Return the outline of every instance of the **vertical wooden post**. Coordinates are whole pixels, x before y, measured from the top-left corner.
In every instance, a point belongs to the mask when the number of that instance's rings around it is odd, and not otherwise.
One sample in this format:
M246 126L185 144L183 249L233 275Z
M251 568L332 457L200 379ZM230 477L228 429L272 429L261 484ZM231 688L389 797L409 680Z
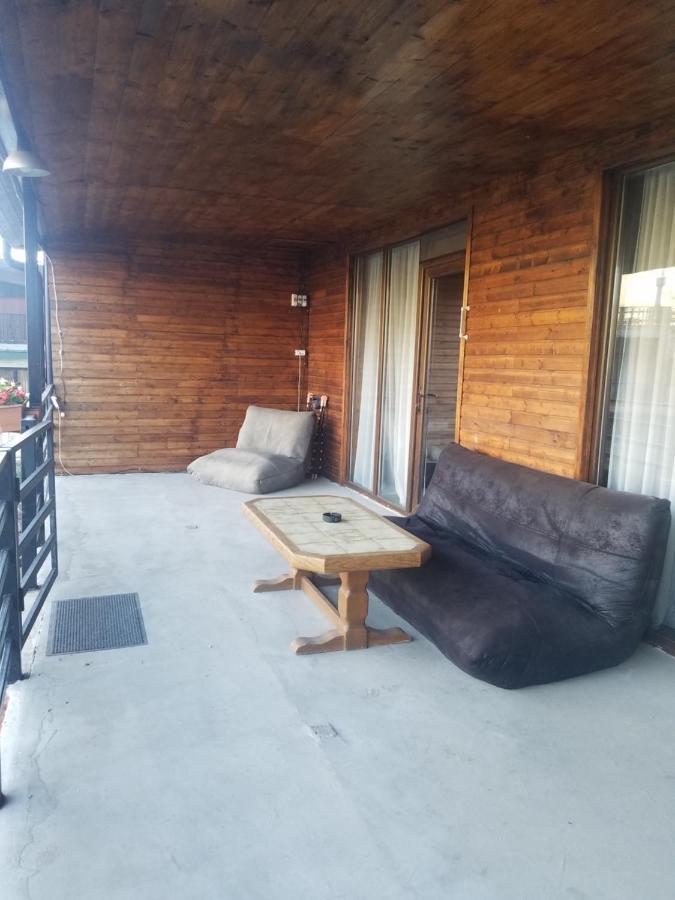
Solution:
M37 261L38 243L38 208L34 190L29 180L23 179L25 274L26 323L27 331L28 379L28 388L31 409L35 410L41 406L42 393L45 386L45 304L43 287Z

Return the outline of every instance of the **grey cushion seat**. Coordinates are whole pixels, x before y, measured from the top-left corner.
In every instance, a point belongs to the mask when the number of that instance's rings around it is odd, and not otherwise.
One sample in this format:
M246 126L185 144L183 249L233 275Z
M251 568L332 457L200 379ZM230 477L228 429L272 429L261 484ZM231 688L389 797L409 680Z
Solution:
M306 463L310 449L315 420L312 412L293 412L250 406L239 434L236 447L220 449L197 459L188 466L188 472L205 484L250 493L267 493L294 486L304 479L306 472Z
M199 458L189 465L188 471L203 483L229 489L250 493L268 493L292 486L303 480L305 476L305 469L303 461L263 452L255 452L233 448L223 448Z

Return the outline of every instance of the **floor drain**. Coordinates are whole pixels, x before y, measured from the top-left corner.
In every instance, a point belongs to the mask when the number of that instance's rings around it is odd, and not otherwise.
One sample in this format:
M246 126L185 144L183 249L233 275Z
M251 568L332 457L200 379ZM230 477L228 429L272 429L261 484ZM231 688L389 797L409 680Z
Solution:
M338 732L331 723L321 723L323 724L311 725L308 726L311 734L318 740L322 740L338 737Z

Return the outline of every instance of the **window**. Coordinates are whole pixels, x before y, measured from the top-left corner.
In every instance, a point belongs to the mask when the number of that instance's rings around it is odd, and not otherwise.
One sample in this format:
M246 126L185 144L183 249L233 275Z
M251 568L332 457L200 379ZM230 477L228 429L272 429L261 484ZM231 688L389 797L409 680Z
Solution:
M613 280L613 302L609 333L609 360L599 473L601 482L611 488L675 499L675 162L628 176L623 180L616 264ZM672 529L656 611L658 621L675 626L675 529Z
M351 301L352 305L349 476L352 483L398 508L407 509L411 503L418 441L412 439L416 417L425 411L418 398L417 386L419 381L420 262L465 251L467 223L463 220L450 226L425 235L421 238L357 257L353 259Z
M405 507L407 503L412 401L415 365L419 268L419 241L414 241L391 249L355 258L353 273L352 387L350 476L353 483L397 506Z

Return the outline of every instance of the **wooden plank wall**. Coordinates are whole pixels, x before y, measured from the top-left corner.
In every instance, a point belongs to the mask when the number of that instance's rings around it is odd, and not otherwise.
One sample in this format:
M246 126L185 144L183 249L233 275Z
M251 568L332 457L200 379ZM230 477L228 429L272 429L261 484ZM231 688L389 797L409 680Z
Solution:
M196 456L234 443L248 403L291 409L296 407L298 365L294 356L305 311L290 308L290 294L298 288L299 256L293 249L227 248L149 243L130 249L116 247L96 250L72 248L52 249L59 296L59 319L62 331L64 379L60 379L59 338L53 314L54 371L59 395L65 399L66 418L62 420L62 458L71 472L157 471L182 469Z
M348 281L348 266L346 254L342 251L331 250L316 253L312 258L308 276L308 288L310 297L308 371L307 378L308 390L316 394L328 393L329 401L326 417L326 450L324 460L324 473L333 480L340 480L343 464L343 440L344 384L345 374L344 365L346 309Z
M542 162L536 170L502 177L471 193L442 204L406 221L397 220L390 229L362 236L349 247L351 253L385 244L456 219L459 211L473 209L472 249L468 290L469 316L463 387L460 441L465 446L518 463L569 476L579 475L581 451L580 422L586 387L591 300L597 233L597 207L602 179L602 168L578 153ZM323 296L322 316L329 322L335 345L344 337L345 308L342 294L330 289L341 281L337 268L317 267L312 280L314 296ZM336 419L332 438L334 459L342 458L344 435ZM343 404L337 383L331 390L331 402ZM321 334L310 334L313 346L320 342ZM339 478L334 462L328 474ZM342 279L347 268L343 260Z
M580 410L584 400L590 288L596 240L595 221L600 172L573 161L564 166L502 179L474 200L474 208L468 300L470 307L461 405L460 444L514 462L569 476L578 474Z

